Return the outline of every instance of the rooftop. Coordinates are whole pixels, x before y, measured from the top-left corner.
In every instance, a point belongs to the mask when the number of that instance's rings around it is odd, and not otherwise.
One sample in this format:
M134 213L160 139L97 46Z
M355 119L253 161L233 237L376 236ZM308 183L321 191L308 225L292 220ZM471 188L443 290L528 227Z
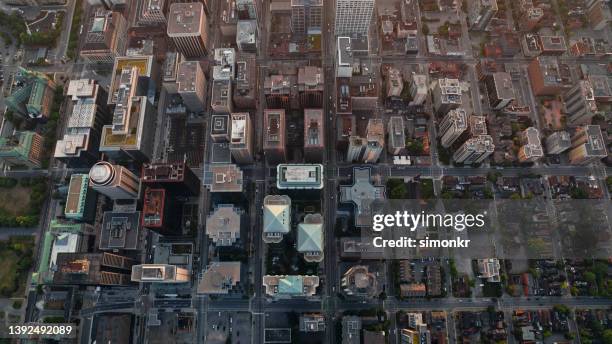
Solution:
M216 246L228 246L232 245L240 238L241 224L241 210L233 205L231 204L219 204L209 216L206 221L206 232Z
M83 217L85 210L87 194L88 192L89 178L88 174L72 174L70 180L65 208L65 216L68 218L72 218L79 219Z
M241 262L213 262L206 268L198 285L197 290L198 294L228 294L241 280Z
M214 58L215 64L213 68L213 80L225 80L234 79L235 75L235 66L236 54L235 49L231 48L218 48L214 50Z
M344 203L352 203L355 207L355 226L360 227L366 227L371 225L372 207L372 203L377 200L385 200L385 186L374 186L371 179L371 169L369 168L353 167L353 184L349 186L340 186L340 201Z
M164 223L166 193L165 189L154 189L147 187L144 192L142 222L142 226L149 228L156 228L163 227Z
M235 164L209 164L205 166L203 180L203 184L212 192L243 192L243 173Z
M140 212L132 212L128 213L122 212L108 211L104 213L102 222L99 249L102 250L116 250L120 249L125 250L135 250L139 247L140 235L139 237L140 227Z
M188 36L201 35L206 29L206 16L204 12L204 5L199 2L194 2L190 3L172 3L168 12L168 17L167 32L169 36Z
M263 286L264 284L266 294L270 296L280 297L303 296L310 296L314 295L319 284L319 276L290 275L274 276L267 275L263 277Z
M495 90L497 94L497 99L515 99L515 94L512 82L512 78L510 74L505 72L497 72L492 74L495 86Z
M264 205L263 232L266 234L278 233L283 234L289 233L291 226L291 199L285 195L269 195L264 198Z
M277 167L277 189L322 189L324 185L323 174L323 165L317 164L279 164Z
M322 147L324 143L323 116L323 109L304 109L304 148L315 147Z

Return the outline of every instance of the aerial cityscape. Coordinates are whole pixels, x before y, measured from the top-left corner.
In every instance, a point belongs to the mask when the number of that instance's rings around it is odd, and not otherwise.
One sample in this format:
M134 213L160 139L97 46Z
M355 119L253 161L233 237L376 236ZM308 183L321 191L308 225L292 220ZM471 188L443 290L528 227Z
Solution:
M612 3L607 0L0 0L0 343L156 344L337 343L346 344L612 344Z

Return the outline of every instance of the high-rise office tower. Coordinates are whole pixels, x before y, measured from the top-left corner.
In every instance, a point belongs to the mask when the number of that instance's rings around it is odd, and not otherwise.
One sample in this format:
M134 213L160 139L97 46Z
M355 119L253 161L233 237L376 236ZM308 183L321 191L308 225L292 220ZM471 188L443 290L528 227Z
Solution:
M291 0L291 27L294 34L320 34L322 30L323 14L323 0Z
M178 92L183 100L183 102L190 112L199 113L203 111L205 107L205 102L207 87L206 78L203 69L198 61L184 61L179 64L177 76Z
M282 163L286 161L286 148L285 125L285 110L281 109L266 109L264 112L264 153L267 161L272 164Z
M336 0L335 29L335 33L337 36L342 35L350 36L357 35L367 35L373 15L375 0Z
M175 44L178 50L187 57L194 58L202 57L207 54L208 26L203 4L198 1L193 3L173 3L170 7L168 18L167 34Z
M139 188L140 181L138 177L126 168L118 165L113 165L108 162L100 161L91 168L89 175L91 187L98 192L114 200L119 199L137 199L139 195Z
M253 131L249 113L233 113L231 116L231 125L230 148L231 155L238 164L247 164L253 162Z
M323 109L304 109L304 157L307 162L322 162L323 154L325 148L324 143L324 130Z

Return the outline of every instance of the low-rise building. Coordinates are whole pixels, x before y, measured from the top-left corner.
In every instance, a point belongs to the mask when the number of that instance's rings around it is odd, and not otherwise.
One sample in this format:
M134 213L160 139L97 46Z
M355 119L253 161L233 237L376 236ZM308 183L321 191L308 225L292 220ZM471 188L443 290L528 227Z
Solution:
M498 259L494 258L489 258L487 259L478 259L477 261L479 276L481 278L487 279L488 282L501 282L500 275L500 263Z
M322 189L324 185L323 165L319 164L279 164L277 167L277 189Z
M95 191L89 189L89 174L71 174L66 202L64 210L64 214L66 218L78 221L85 221L87 222L93 220L95 215L96 195Z
M31 131L24 131L22 132L17 132L10 138L0 137L0 162L6 166L25 166L31 168L40 168L42 164L43 154L43 148L44 138L35 132Z
M267 275L263 277L263 285L265 288L265 294L276 299L299 297L311 297L316 294L316 290L319 285L319 276L289 275L283 275L279 276L275 275Z
M53 103L56 85L49 77L42 73L28 70L20 67L14 77L14 82L6 86L9 95L5 100L7 108L23 118L28 119L35 119L48 118L51 114L51 107Z
M319 214L309 214L304 217L303 223L298 224L297 233L298 231L297 251L304 255L304 260L308 262L321 262L324 257L323 217Z
M367 227L371 226L372 214L372 203L376 201L385 199L385 186L375 186L371 178L371 169L367 168L353 167L353 180L352 185L340 186L340 203L352 203L354 207L355 227Z
M368 266L362 265L357 265L348 269L344 274L341 280L341 287L346 295L371 298L376 298L382 290L375 272L369 271Z
M284 235L288 233L291 229L291 199L285 195L267 195L264 199L263 240L265 243L278 243L282 241Z
M518 158L521 163L526 162L533 162L539 159L544 156L544 154L538 130L533 127L529 127L521 133L520 137L522 144L519 150L518 154Z
M241 276L241 262L214 262L208 265L201 278L197 288L197 294L210 294L214 295L219 294L228 294L233 292L240 286Z

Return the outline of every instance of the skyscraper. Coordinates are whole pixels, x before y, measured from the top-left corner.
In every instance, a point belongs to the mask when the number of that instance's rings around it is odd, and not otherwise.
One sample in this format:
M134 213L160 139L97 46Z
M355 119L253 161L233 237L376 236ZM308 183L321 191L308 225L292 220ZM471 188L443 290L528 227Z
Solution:
M187 57L191 57L195 58L204 56L207 52L208 28L206 17L203 4L198 1L193 3L175 3L170 6L170 10L168 16L168 22L167 33L181 53Z
M89 174L90 180L90 186L95 190L114 200L119 199L137 199L139 195L140 179L126 168L118 165L113 165L108 162L100 161L92 167Z
M294 34L320 34L322 29L323 15L323 0L291 0L291 27Z
M285 125L285 111L281 109L266 109L264 112L264 153L267 161L271 164L281 163L286 161L286 148Z
M373 14L375 0L336 0L335 33L337 36L342 35L350 36L359 35L367 35Z
M231 154L237 164L247 164L253 162L253 131L249 113L233 113L231 116L231 126L230 149Z

